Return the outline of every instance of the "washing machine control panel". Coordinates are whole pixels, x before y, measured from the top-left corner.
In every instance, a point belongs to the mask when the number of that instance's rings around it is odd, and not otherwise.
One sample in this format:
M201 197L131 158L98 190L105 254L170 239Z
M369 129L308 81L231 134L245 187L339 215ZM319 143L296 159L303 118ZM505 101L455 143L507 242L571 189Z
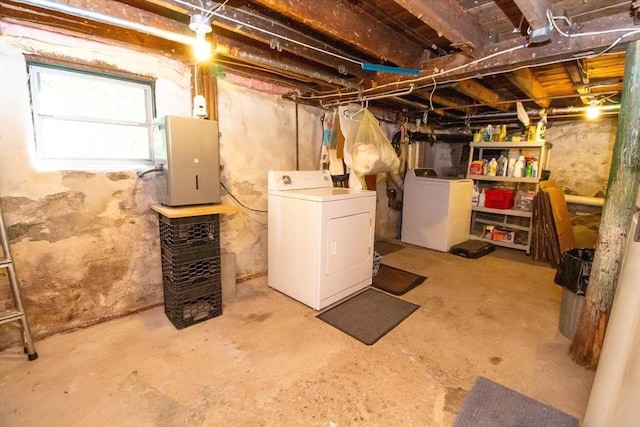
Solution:
M269 171L268 182L269 190L287 190L331 187L333 186L332 178L328 170L317 170L313 171Z

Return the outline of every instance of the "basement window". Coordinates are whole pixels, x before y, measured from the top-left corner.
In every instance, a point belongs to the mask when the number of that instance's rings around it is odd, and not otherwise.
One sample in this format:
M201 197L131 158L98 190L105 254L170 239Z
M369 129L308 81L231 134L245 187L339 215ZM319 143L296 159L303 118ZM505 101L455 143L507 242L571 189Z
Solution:
M153 82L47 65L29 63L29 70L36 153L39 166L49 169L130 169L153 164L153 140L152 131L153 109Z

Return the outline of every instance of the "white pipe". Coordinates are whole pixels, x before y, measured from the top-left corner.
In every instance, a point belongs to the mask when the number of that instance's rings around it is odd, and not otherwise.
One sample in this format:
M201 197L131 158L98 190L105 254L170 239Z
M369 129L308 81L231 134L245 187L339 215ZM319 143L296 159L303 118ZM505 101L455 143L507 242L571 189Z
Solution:
M602 207L604 203L604 198L588 197L587 196L571 195L566 194L564 195L566 203L578 204L587 206L591 206Z
M191 36L170 31L160 29L141 23L106 15L102 13L66 4L48 0L17 0L17 2L65 13L79 17L101 22L155 36L165 39L188 45L193 45L195 41L195 35Z

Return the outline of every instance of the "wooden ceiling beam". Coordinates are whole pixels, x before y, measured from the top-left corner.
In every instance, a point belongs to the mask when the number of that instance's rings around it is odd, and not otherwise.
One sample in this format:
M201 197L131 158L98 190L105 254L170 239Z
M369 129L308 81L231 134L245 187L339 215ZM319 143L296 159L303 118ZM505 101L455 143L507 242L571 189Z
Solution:
M283 50L318 63L352 75L362 77L367 74L358 65L301 45L302 43L329 51L335 51L327 45L290 28L290 27L275 21L271 18L262 15L253 10L249 10L244 7L236 8L226 7L216 11L211 20L212 25L231 31L269 46L274 43L276 51ZM188 16L198 11L173 0L148 0L155 4L183 15ZM279 35L279 38L254 28L260 28ZM291 42L286 39L297 40L300 44ZM215 27L213 31L215 37Z
M318 32L342 41L372 57L378 58L382 62L388 61L400 67L419 68L424 60L428 57L428 52L416 43L402 34L379 22L372 22L372 17L363 13L361 9L344 0L319 1L297 0L253 0L257 3L287 17L298 21Z
M304 36L298 33L282 27L277 28L277 33L282 37L274 37L246 26L235 24L220 17L214 17L212 23L218 26L262 43L266 46L274 46L271 50L278 51L285 51L317 63L333 68L338 72L363 77L366 73L358 65L318 51L310 49L299 44L287 41L287 39L292 39L300 41L306 44L323 48L328 51L332 50L329 46L314 42L310 40L305 40ZM245 16L241 19L247 23L255 21L254 17ZM260 21L255 23L260 27L265 25L259 25L264 23ZM214 38L216 37L214 28Z
M463 106L463 104L459 102L451 100L450 98L446 98L440 95L435 94L431 95L431 93L421 92L421 95L426 98L439 105L462 112L466 114L474 114L475 110L468 106ZM437 110L441 112L445 111L437 108L433 110Z
M515 65L522 66L533 66L554 61L565 61L577 56L602 51L616 41L621 33L609 32L600 34L596 32L618 28L630 28L633 24L633 19L627 14L619 14L600 18L584 23L581 28L581 33L590 33L587 35L568 38L559 36L555 37L547 44L526 47L526 42L523 37L511 39L489 45L483 49L479 58L489 58L485 60L473 60L463 53L458 53L432 59L423 66L420 76L430 80L434 77L440 82L444 82L478 76L478 74L496 74L511 71ZM386 84L391 89L401 89L408 85L396 76L379 74L377 79L378 87ZM626 43L640 39L640 32L625 37L624 41L617 45L618 50L624 48ZM499 52L508 52L504 54L495 55ZM416 78L411 78L412 83Z
M417 0L392 0L396 3L401 6L437 32L439 36L443 37L450 41L453 46L459 48L474 57L476 52L483 48L486 43L486 38L484 31L478 23L476 19L467 14L465 10L460 6L458 1L452 0L433 0L429 1Z
M549 25L546 14L547 10L551 10L551 4L550 0L513 0L514 2L520 10L532 29L539 29Z
M571 79L573 84L576 91L580 96L581 101L586 106L589 102L590 98L588 97L589 91L586 86L589 82L589 78L587 74L577 59L576 61L571 61L566 63L565 68Z
M500 111L505 112L509 111L510 105L507 103L503 103L503 100L499 94L472 79L468 79L456 83L455 88L457 91L482 103Z
M524 68L507 74L506 76L508 80L530 98L534 100L541 108L548 108L551 102L546 91L541 83L536 78L536 77L530 69Z

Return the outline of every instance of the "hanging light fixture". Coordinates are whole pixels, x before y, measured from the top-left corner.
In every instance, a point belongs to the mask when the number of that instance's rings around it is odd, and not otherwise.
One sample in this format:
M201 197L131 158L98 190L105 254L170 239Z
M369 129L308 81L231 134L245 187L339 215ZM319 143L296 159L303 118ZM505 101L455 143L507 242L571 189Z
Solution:
M597 119L600 115L600 110L599 101L594 99L594 100L589 101L589 105L587 106L585 111L586 117L589 120L593 120Z
M208 60L211 56L211 44L206 41L206 34L212 32L212 28L210 24L210 17L206 17L201 14L191 15L189 27L192 30L196 33L196 38L194 44L194 53L197 61L200 62Z

